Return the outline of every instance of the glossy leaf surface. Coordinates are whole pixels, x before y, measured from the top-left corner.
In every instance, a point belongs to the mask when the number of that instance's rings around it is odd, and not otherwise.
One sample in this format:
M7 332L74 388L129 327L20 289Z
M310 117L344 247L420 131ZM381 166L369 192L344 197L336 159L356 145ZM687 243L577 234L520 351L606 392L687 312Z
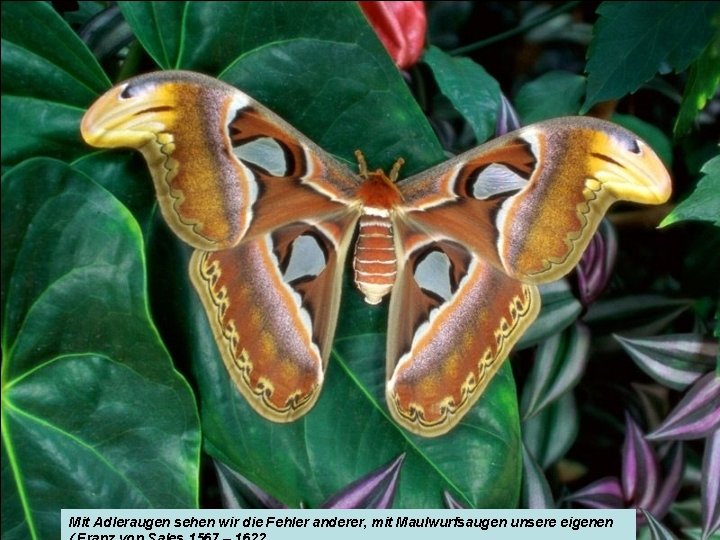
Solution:
M436 48L431 47L423 59L431 69L442 92L451 102L456 109L465 117L473 128L478 143L482 143L489 139L494 132L497 115L501 103L499 83L487 73L483 67L467 58L453 58Z
M24 96L82 107L89 105L96 94L109 88L109 81L97 62L76 34L57 14L49 3L42 2L7 1L2 3L2 79L3 95Z
M518 113L526 125L535 122L555 117L578 114L586 88L586 80L583 76L565 72L553 72L545 74L522 86L519 90L515 99L515 103Z
M598 9L600 18L594 28L594 36L588 52L588 79L587 96L582 110L587 111L593 104L616 98L635 91L644 83L651 79L666 61L674 70L683 70L703 51L715 31L711 24L712 16L719 8L712 2L693 2L687 3L665 2L603 2Z
M194 400L187 384L174 369L149 317L145 289L143 248L140 231L131 215L116 199L85 176L62 163L40 158L14 168L2 180L2 306L3 312L2 349L3 537L11 538L58 537L61 507L110 508L194 507L197 503L199 432Z

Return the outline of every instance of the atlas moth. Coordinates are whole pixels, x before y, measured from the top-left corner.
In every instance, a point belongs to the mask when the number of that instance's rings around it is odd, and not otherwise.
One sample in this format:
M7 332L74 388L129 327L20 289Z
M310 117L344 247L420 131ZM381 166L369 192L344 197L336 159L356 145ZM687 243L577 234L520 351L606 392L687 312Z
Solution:
M439 436L453 428L476 402L516 342L535 319L541 305L537 285L563 277L577 263L609 206L619 200L656 205L669 199L671 188L668 172L648 145L626 130L608 122L584 117L559 118L531 125L491 141L417 175L399 180L401 159L389 173L369 170L358 152L359 172L355 173L250 96L218 80L196 73L168 70L136 77L109 90L84 114L81 129L85 141L96 147L131 147L141 151L151 172L161 213L176 235L195 249L188 272L206 311L222 360L240 392L260 415L275 422L290 422L306 414L318 399L336 328L345 263L352 247L354 281L372 305L390 295L386 355L386 400L392 417L407 430L423 436Z

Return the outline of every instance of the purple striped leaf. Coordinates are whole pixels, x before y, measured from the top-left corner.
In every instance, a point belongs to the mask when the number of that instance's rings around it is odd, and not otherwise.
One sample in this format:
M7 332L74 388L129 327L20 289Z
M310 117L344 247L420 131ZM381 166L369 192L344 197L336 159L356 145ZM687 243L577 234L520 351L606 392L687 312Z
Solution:
M652 503L657 493L659 481L659 473L657 459L655 453L630 415L626 413L626 434L622 450L622 474L621 478L623 491L626 499L634 502L635 508L648 508Z
M288 507L282 504L259 487L237 472L218 460L213 460L218 478L222 503L224 508L233 509L247 508L262 509L283 509Z
M521 409L523 421L531 418L571 389L578 383L587 365L590 342L590 333L586 326L581 323L576 323L561 333L557 333L541 343L537 350L532 370L523 389Z
M669 324L681 314L690 308L693 304L692 300L676 299L658 295L630 295L613 299L596 301L590 305L582 320L591 327L594 334L606 334L614 332L622 328L625 335L638 336L644 336L658 334Z
M320 508L349 509L386 509L391 507L395 496L400 470L406 454L401 454L398 458L363 477L349 485L323 503Z
M606 477L588 485L565 498L564 500L574 502L592 508L604 509L613 508L622 508L626 507L621 484L619 480L615 477Z
M704 438L720 426L720 378L712 371L699 379L670 413L660 426L647 436L652 440L684 440Z
M668 450L665 462L667 466L661 473L656 453L646 440L636 423L626 413L626 433L622 453L622 480L609 476L576 492L565 500L596 508L635 508L638 525L646 522L648 512L658 519L663 519L681 488L684 469L684 456L682 443L675 443Z
M580 299L584 306L588 306L598 298L604 290L611 277L617 254L617 237L614 229L608 220L604 219L601 223L599 229L593 237L576 268L578 288Z
M369 508L382 509L390 508L393 503L400 471L405 455L401 454L398 458L350 484L334 495L322 504L321 508L353 509L360 508L365 509ZM289 508L268 494L259 487L220 461L214 460L215 467L218 475L220 490L224 508L259 508L276 509Z
M652 513L644 509L641 509L642 514L650 532L650 536L651 540L676 540L676 537L659 521L654 517Z
M675 500L682 484L684 465L684 455L682 443L677 442L673 444L670 450L668 459L670 463L669 469L655 498L647 509L655 516L661 519L666 515L671 505Z
M701 500L702 500L701 507L703 538L709 538L720 529L720 429L717 429L707 437L704 452L702 469Z
M523 508L536 509L552 509L556 507L551 490L543 471L538 464L525 445L522 445L523 455L523 474L521 498Z
M579 420L577 408L573 392L568 392L546 407L538 414L529 420L523 421L522 426L523 442L542 468L546 469L562 458L576 440L579 427Z
M683 390L714 367L718 353L718 341L709 340L698 334L678 334L644 338L631 338L615 335L615 338L640 368L656 381L675 390Z

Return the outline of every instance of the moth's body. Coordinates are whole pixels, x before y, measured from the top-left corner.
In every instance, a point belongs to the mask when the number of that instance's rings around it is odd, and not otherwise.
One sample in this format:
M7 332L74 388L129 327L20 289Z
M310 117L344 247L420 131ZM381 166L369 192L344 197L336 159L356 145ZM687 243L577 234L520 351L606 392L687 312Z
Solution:
M399 159L388 177L382 170L369 173L363 156L358 150L356 154L359 166L359 173L363 181L356 194L362 203L362 212L358 224L358 234L353 259L354 277L357 288L365 295L365 300L370 304L377 304L392 290L397 274L397 260L391 215L403 204L402 195L395 183L403 161Z
M189 72L164 72L138 77L109 91L86 113L81 126L84 138L99 147L129 146L141 150L150 168L163 216L179 237L196 249L190 263L190 275L205 308L223 361L241 393L255 410L269 420L287 422L306 414L318 398L333 340L346 257L357 229L354 257L355 282L370 304L390 294L386 368L386 398L392 416L407 429L425 436L437 436L453 428L477 400L511 349L538 314L541 299L536 285L562 277L577 263L609 205L619 199L655 205L669 199L670 178L654 152L631 133L609 123L585 118L558 119L527 127L481 146L425 172L396 182L400 161L387 176L381 171L369 172L361 159L359 175L349 170L277 116L245 94L217 80Z

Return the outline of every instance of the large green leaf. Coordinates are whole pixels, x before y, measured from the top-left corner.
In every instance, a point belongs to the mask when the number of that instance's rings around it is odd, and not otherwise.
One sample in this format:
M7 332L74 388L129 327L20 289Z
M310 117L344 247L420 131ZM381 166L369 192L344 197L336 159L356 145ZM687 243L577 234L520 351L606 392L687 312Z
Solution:
M70 105L87 106L97 94L109 86L108 79L95 59L78 37L47 2L8 1L2 3L2 90L4 95L27 96Z
M189 2L180 2L145 1L141 2L120 2L119 6L126 20L145 49L152 57L160 68L169 69L178 67L178 61L182 43L182 33L184 17Z
M93 56L67 24L46 2L2 2L2 163L4 167L15 165L32 156L48 156L68 160L81 156L90 150L80 141L79 124L84 108L101 92L109 86L108 79Z
M442 160L444 155L428 124L406 88L394 64L354 3L280 2L187 2L181 25L162 20L160 2L126 2L121 6L130 24L158 63L213 74L246 92L284 118L325 149L353 164L353 152L359 148L366 154L372 167L389 167L400 155L406 160L405 175L410 174ZM174 43L183 43L176 62L158 61ZM168 19L175 20L180 14L175 13Z
M401 156L406 162L401 175L406 176L443 160L444 155L430 127L389 58L372 53L370 48L362 44L299 38L260 48L246 54L222 73L221 79L242 89L279 114L326 150L343 159L355 168L354 150L361 149L368 159L371 168L382 167L387 169ZM288 91L288 80L293 80L292 91Z
M656 2L623 2L603 2L598 9L600 17L594 28L593 40L589 48L587 68L588 76L587 96L583 108L583 113L598 102L618 98L635 91L644 83L651 79L666 63L678 72L683 70L700 55L715 31L711 23L712 16L718 9L718 4L709 1L681 2L660 1Z
M159 508L196 506L198 490L199 429L194 400L187 383L176 372L147 312L142 236L134 218L110 193L62 162L36 158L12 169L2 180L2 440L3 538L58 538L61 508Z
M80 108L35 98L3 95L1 101L2 114L0 118L1 125L2 161L3 166L15 165L28 158L41 155L66 160L72 160L90 151L82 142L79 131L79 125L83 112Z
M77 170L84 173L113 194L133 214L145 234L148 230L156 207L156 202L152 180L143 159L139 153L128 150L118 152L101 151L86 155L73 162L73 167Z
M354 2L337 2L325 3L309 1L281 2L230 2L189 2L183 32L184 47L178 67L212 73L218 73L248 52L279 42L302 38L324 40L338 43L357 44L379 59L378 67L386 71L393 63ZM285 89L287 93L291 93L296 80L288 76ZM362 71L354 74L359 81L366 75ZM325 81L331 87L332 81Z

